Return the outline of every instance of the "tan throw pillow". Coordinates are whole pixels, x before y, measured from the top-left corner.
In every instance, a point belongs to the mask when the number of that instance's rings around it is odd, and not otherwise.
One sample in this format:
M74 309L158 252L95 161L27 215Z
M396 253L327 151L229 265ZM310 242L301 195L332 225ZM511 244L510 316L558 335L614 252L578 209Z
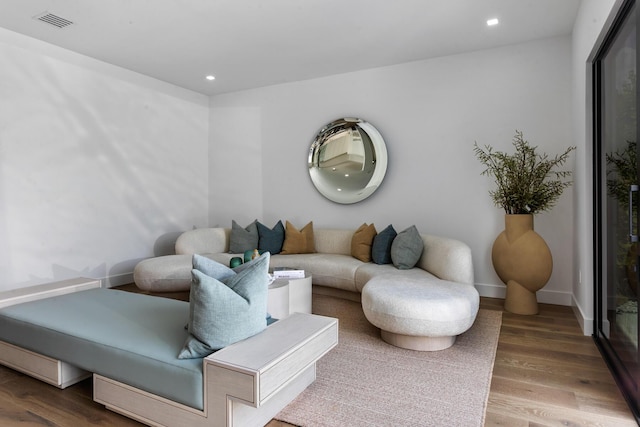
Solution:
M376 236L377 232L373 224L368 225L364 222L355 232L351 241L351 255L358 260L365 262L370 262L372 258L371 255L371 251L374 237Z
M289 221L286 221L285 233L285 237L282 249L281 254L292 254L315 253L315 246L313 228L313 222L311 221L300 230L296 229Z

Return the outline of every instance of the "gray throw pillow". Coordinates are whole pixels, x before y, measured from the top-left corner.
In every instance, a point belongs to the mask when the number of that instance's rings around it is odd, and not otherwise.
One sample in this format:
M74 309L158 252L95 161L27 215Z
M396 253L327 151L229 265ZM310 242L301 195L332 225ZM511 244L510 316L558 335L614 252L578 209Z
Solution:
M391 248L391 256L394 266L399 269L411 269L417 264L422 254L424 247L424 243L415 225L412 226L399 233L393 241Z
M377 264L388 264L392 263L391 254L391 249L393 241L397 235L397 233L391 224L375 236L373 240L371 253L372 261Z
M205 357L215 351L259 333L267 327L266 318L269 280L268 273L270 254L266 253L243 266L243 270L221 280L211 277L194 268L192 272L192 281L190 297L189 335L178 357L184 359Z
M257 225L257 220L255 220L245 228L241 227L235 220L232 220L232 226L230 234L230 247L229 249L231 253L243 253L248 250L258 249L259 236Z

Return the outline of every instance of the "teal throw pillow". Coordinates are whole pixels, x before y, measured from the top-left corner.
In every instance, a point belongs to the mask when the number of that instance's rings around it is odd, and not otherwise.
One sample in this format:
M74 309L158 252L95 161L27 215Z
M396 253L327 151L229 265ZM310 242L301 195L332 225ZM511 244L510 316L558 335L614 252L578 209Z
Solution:
M221 280L209 276L197 269L192 269L192 280L190 298L189 335L178 357L184 359L205 357L215 351L259 333L267 327L266 318L269 280L268 273L270 254L266 253L243 266L242 270Z
M399 233L393 241L391 248L391 256L394 266L399 269L411 269L417 264L422 254L424 247L424 243L415 225L412 226Z
M391 224L374 237L371 252L372 261L377 264L388 264L392 263L391 254L391 249L393 241L398 234Z
M280 219L272 229L257 221L257 226L259 238L258 247L261 251L267 251L273 254L277 254L281 252L285 236L285 229L283 224Z
M259 238L257 226L257 220L255 220L245 228L241 227L235 220L232 220L232 226L230 234L230 245L229 249L231 253L243 253L248 250L252 250L258 248L258 244Z

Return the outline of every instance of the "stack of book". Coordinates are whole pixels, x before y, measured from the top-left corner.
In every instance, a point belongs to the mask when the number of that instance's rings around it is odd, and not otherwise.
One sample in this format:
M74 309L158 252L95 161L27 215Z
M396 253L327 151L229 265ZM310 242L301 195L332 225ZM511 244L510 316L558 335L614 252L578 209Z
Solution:
M273 275L274 279L283 279L305 278L305 270L301 269L286 267L274 267L273 271Z

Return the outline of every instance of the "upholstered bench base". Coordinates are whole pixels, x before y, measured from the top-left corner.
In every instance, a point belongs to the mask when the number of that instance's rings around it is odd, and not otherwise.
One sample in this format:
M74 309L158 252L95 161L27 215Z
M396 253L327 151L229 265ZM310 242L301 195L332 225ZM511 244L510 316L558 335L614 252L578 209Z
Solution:
M423 351L441 350L450 347L455 341L456 336L468 330L475 320L479 307L479 295L472 286L445 281L433 282L426 284L422 281L414 278L406 278L390 283L389 277L373 277L362 289L362 307L365 315L370 322L381 329L381 337L388 343L399 347Z

